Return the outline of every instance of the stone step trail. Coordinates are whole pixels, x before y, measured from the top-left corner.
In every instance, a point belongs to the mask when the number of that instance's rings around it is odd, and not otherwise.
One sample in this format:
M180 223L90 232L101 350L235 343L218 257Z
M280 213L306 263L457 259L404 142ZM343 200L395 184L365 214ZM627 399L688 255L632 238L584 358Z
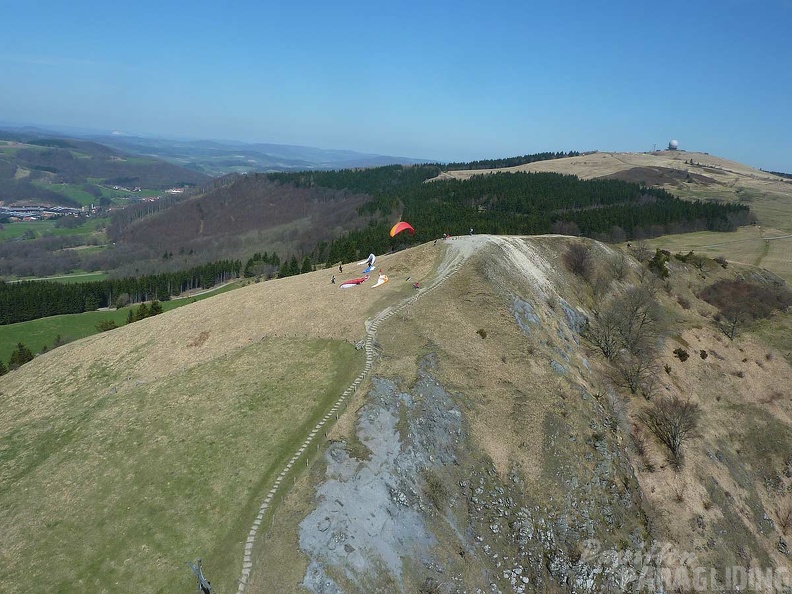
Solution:
M396 306L388 307L377 315L372 322L366 324L366 336L364 345L366 360L363 370L344 391L328 412L312 430L278 475L262 502L245 542L241 574L238 580L238 594L245 594L253 564L252 559L252 550L257 535L261 527L264 516L268 509L274 505L274 500L280 486L287 473L291 470L322 428L330 422L348 396L355 393L358 387L367 376L373 364L375 337L380 324L417 301L417 300L438 287L461 268L467 258L454 258L433 282Z

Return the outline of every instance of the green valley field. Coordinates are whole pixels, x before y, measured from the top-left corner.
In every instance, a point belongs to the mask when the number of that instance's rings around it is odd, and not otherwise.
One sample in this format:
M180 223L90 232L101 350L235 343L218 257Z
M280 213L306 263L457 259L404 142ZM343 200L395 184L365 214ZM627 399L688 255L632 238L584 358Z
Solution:
M117 309L52 316L14 324L0 325L0 360L8 361L10 354L18 343L23 343L35 353L41 352L45 347L52 348L59 336L61 342L69 342L98 333L96 326L101 322L112 320L119 326L123 326L126 322L129 311L136 309L137 305ZM193 297L176 299L162 302L163 311L168 311L239 287L237 283L229 283L219 288L201 293ZM58 279L62 282L76 282L90 280L82 277L70 278Z

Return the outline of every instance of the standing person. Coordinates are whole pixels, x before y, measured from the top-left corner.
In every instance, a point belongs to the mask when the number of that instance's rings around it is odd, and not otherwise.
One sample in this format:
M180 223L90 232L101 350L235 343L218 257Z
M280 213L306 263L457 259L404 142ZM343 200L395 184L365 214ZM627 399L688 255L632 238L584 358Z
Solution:
M339 273L342 273L343 271L342 266L343 265L339 264Z
M331 279L331 284L335 284L335 275L333 275Z
M471 226L469 233L472 237L473 233L473 229Z

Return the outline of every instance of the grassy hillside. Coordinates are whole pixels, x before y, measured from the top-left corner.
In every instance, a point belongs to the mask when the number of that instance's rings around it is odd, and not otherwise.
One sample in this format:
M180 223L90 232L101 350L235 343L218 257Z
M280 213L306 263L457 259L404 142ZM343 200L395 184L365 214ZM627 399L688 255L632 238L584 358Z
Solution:
M363 336L363 322L371 311L412 288L394 279L387 292L365 288L353 292L339 290L325 271L277 281L252 285L58 348L0 379L4 406L0 418L0 451L5 462L0 475L0 523L8 539L0 554L0 578L7 592L166 591L191 588L185 561L202 555L214 582L230 588L237 576L246 528L264 490L295 445L361 368L363 354L351 345ZM394 260L392 271L420 275L421 269Z
M149 196L159 191L176 186L199 184L210 179L204 174L149 157L133 156L100 144L77 139L45 138L32 135L0 131L0 138L5 142L0 148L0 199L8 203L27 202L75 206L99 203L101 197L134 196L129 192L135 187L145 188L148 192L136 194L138 197ZM119 187L128 188L119 194Z
M792 233L787 233L777 229L757 225L740 228L733 232L703 232L669 235L647 240L647 244L653 249L660 248L674 252L687 253L691 251L713 258L720 256L737 263L764 268L776 274L788 282L792 282Z
M6 539L0 554L0 578L7 592L186 591L194 585L184 562L200 557L217 592L237 591L247 542L253 550L245 592L325 592L329 582L346 592L484 590L494 583L504 592L518 583L555 592L568 577L588 593L616 587L621 571L584 547L595 538L605 552L645 551L653 540L668 542L703 566L746 565L776 568L787 562L777 544L784 537L777 513L788 499L788 452L792 451L792 367L777 328L789 325L788 312L731 342L714 327L711 306L695 296L713 281L750 274L749 269L708 265L702 270L672 259L668 279L655 285L666 328L651 400L622 388L609 362L580 332L605 300L648 281L645 267L627 255L617 275L616 250L585 241L611 282L587 281L566 270L564 253L580 240L563 237L522 238L474 236L425 245L377 259L391 281L379 288L338 289L326 270L246 287L53 350L1 379L0 440L0 524ZM690 399L701 407L700 432L685 444L685 463L678 472L668 464L663 446L648 433L639 452L633 434L642 412L665 393ZM334 418L331 407L357 374L374 366L325 440L321 431L296 467L281 473L319 418ZM265 513L255 514L274 485L279 485ZM369 328L372 350L356 350ZM674 351L681 347L691 354L684 363ZM350 279L360 269L346 263Z

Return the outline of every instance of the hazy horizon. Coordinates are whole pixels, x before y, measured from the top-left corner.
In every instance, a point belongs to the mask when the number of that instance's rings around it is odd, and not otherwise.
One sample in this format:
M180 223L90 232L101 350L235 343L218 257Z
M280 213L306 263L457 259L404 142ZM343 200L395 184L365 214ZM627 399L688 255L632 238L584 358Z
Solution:
M571 2L557 7L498 1L483 10L472 2L426 4L404 1L382 6L352 2L268 6L243 1L224 11L205 3L164 4L144 0L133 5L41 0L7 5L11 17L0 24L5 42L0 58L5 90L0 95L0 120L40 126L86 128L170 139L217 140L294 145L441 161L464 161L550 151L586 150L644 152L677 139L684 150L706 152L768 170L792 171L792 80L777 66L792 63L792 44L787 42L792 6L788 0L705 2L644 5L618 0L601 7L589 2Z

